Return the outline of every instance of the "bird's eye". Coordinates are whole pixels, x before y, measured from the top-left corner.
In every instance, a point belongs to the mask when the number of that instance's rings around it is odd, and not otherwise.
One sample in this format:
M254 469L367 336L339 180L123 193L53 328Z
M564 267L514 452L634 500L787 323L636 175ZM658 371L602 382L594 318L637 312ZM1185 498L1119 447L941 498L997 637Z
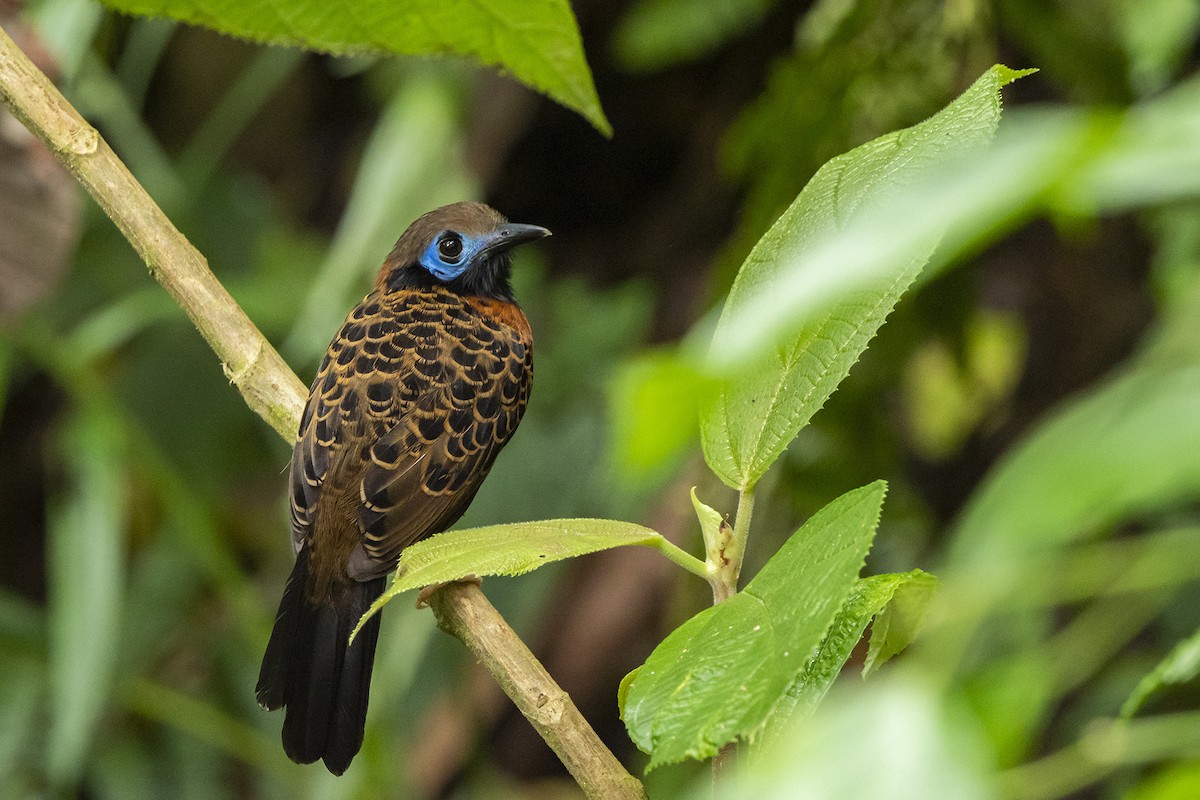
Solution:
M463 242L461 236L456 233L449 232L442 236L438 243L438 252L440 256L448 262L452 263L457 261L461 257L463 250Z

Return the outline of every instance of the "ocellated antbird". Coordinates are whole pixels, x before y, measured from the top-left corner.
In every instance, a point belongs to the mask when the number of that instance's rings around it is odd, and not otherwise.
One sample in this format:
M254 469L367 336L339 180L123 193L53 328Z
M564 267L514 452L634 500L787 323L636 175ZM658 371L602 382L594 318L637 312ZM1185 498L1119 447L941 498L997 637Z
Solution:
M465 511L524 414L532 382L532 335L526 318L514 300L510 286L511 248L550 235L543 227L510 223L483 203L461 202L431 211L410 224L382 265L372 291L353 309L331 343L312 384L290 465L291 533L297 559L282 598L257 685L257 700L266 709L286 708L282 737L287 756L302 764L322 759L331 773L342 775L361 746L380 616L373 616L348 647L349 633L381 591L405 546L450 527Z

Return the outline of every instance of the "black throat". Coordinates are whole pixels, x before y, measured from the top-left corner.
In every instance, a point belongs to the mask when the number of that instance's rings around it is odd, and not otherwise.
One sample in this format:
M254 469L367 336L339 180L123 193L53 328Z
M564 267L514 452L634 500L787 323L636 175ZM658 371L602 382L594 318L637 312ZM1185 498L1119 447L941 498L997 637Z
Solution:
M472 264L458 277L450 281L441 281L417 263L396 267L388 275L386 285L387 291L399 291L409 289L431 289L437 287L444 287L461 296L479 296L512 302L514 298L510 282L511 266L511 255L503 251Z

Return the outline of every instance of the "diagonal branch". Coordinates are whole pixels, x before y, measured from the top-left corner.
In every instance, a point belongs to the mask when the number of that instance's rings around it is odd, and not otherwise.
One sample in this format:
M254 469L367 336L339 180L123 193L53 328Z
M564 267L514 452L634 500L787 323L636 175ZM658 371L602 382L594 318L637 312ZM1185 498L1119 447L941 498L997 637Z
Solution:
M175 298L221 361L224 372L250 407L289 442L295 436L306 393L303 385L209 269L206 259L180 233L93 127L86 122L37 67L30 62L6 34L0 31L0 97L13 114L47 145L58 159L70 170L122 232L163 287Z
M173 296L220 359L225 374L243 396L248 406L290 443L294 438L307 393L302 383L211 272L205 258L181 234L106 143L1 29L0 34L0 99L29 130L39 137L75 176L123 233L160 284ZM486 667L547 742L551 744L590 798L645 798L643 786L622 767L570 701L476 587L451 586L440 591L433 604L441 627L461 639Z
M483 595L478 585L470 582L446 584L431 597L430 602L442 630L460 639L490 671L502 689L513 701L584 789L590 799L645 800L643 784L625 770L613 754L603 745L566 692L560 689L541 664Z

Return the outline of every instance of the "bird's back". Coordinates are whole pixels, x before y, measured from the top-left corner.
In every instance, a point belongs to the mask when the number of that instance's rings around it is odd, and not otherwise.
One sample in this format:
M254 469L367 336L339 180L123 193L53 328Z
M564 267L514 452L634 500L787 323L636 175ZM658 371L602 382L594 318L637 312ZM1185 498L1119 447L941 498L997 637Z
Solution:
M532 381L532 339L526 319L515 303L489 298L462 297L440 287L368 295L350 314L330 346L313 383L291 463L292 530L297 547L310 546L310 595L335 591L340 583L376 577L390 571L404 546L449 527L462 515L522 416Z

